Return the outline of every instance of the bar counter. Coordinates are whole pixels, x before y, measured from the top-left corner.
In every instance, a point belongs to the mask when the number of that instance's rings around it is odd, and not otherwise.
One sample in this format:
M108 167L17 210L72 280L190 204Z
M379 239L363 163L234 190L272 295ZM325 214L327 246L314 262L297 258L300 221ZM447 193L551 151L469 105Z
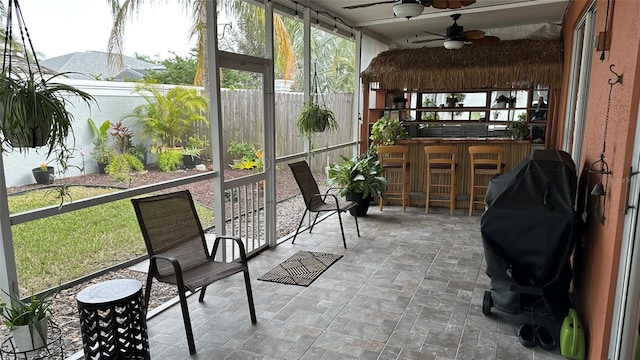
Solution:
M423 150L425 146L442 145L458 147L456 177L456 208L469 209L470 181L471 177L468 147L480 145L487 146L501 146L505 149L503 161L506 165L507 172L531 153L531 140L514 140L510 138L470 138L415 138L396 141L398 145L409 145L410 175L410 206L425 206L425 196L426 160ZM439 184L447 182L448 176L440 175L433 175L433 182ZM448 207L448 204L436 204L437 207ZM488 181L490 177L484 177Z

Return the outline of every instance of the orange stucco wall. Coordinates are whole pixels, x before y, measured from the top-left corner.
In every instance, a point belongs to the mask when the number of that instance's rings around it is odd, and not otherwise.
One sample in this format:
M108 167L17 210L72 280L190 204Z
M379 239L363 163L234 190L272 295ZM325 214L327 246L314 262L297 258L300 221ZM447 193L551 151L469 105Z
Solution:
M580 175L586 174L585 169L598 159L603 147L603 137L610 87L608 81L616 78L609 70L610 65L615 65L614 71L624 76L622 84L613 87L606 141L605 159L612 173L609 177L604 214L606 219L604 225L596 221L594 213L595 198L587 195L587 230L583 240L578 244L574 258L575 277L574 282L575 306L582 317L587 335L588 359L607 359L618 270L619 253L622 238L628 179L634 140L639 98L640 78L638 70L640 43L640 1L610 0L610 27L611 45L603 61L600 60L601 52L593 50L592 59L582 155L578 169ZM564 24L565 58L565 74L559 98L559 114L565 114L571 60L572 56L573 30L591 2L587 1L573 1L566 13ZM597 0L597 13L596 35L605 29L607 0ZM561 148L564 123L558 120L555 129L554 144ZM586 186L579 189L583 192L598 181L591 175Z

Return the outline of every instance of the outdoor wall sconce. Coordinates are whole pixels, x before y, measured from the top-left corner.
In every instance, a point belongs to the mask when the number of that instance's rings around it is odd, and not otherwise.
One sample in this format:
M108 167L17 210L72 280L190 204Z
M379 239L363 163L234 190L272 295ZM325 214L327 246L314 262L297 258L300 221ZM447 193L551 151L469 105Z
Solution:
M594 186L590 192L590 195L597 197L597 202L595 206L595 211L597 219L604 226L605 218L603 212L606 205L606 194L608 187L608 176L612 174L606 161L605 160L606 140L609 118L611 103L611 97L613 86L616 84L622 84L622 76L613 71L614 64L610 64L610 71L616 76L616 80L614 81L610 79L608 81L610 88L608 99L603 137L603 148L598 160L592 163L588 170L590 174L596 174L598 181Z

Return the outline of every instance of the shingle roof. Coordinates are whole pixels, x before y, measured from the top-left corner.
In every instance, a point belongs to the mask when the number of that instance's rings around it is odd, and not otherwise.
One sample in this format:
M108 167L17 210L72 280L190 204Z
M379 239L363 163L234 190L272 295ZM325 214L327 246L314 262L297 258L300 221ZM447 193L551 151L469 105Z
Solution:
M117 71L112 71L108 65L108 53L96 51L87 51L83 52L76 52L47 59L40 60L40 64L45 66L58 72L74 72L68 75L69 78L82 79L97 79L101 80L114 79L123 79L123 74L125 79L141 79L144 74L150 70L163 70L166 68L162 65L154 64L123 55L124 68Z

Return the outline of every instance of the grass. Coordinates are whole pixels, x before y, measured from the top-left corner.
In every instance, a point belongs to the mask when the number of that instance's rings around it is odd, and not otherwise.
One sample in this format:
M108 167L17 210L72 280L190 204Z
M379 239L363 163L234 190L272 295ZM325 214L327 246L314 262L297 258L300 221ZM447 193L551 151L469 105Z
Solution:
M130 201L126 199L12 226L12 230L19 284L21 294L33 294L133 258L146 253L143 239ZM48 190L34 190L24 194L8 196L10 213L16 213L53 205L58 205L60 201L55 192ZM78 200L117 191L113 189L73 186L69 188L71 199ZM213 211L197 204L198 213L205 227L213 225ZM65 202L71 201L66 197Z

